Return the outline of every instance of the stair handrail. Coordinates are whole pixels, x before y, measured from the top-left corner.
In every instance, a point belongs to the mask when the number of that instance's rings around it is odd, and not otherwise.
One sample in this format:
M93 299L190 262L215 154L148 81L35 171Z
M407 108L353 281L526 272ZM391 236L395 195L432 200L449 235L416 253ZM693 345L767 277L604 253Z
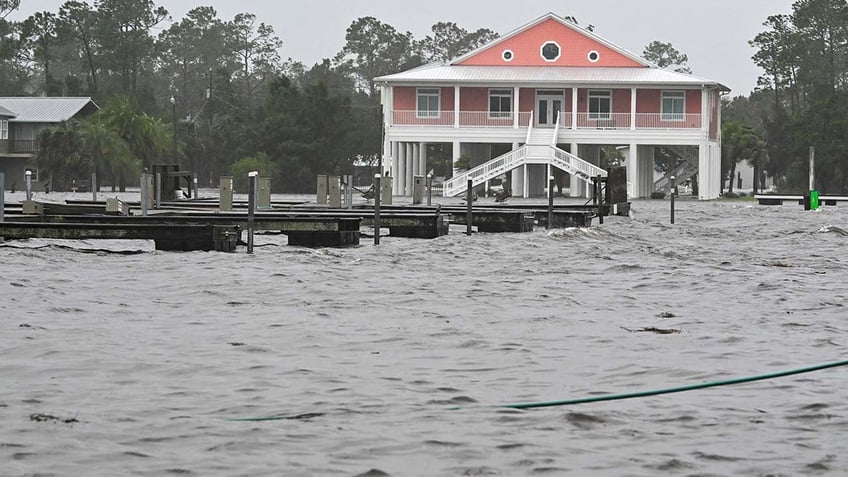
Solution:
M454 196L465 191L467 187L467 179L472 178L472 187L506 172L520 165L526 160L526 147L522 147L504 154L472 169L463 172L447 180L443 184L443 197L449 197Z
M581 179L590 184L593 177L601 176L602 177L608 177L607 171L557 147L552 147L552 164Z
M530 113L528 125L528 129L526 137L525 144L529 144L530 141L533 128L532 126L534 121L534 113L532 110Z

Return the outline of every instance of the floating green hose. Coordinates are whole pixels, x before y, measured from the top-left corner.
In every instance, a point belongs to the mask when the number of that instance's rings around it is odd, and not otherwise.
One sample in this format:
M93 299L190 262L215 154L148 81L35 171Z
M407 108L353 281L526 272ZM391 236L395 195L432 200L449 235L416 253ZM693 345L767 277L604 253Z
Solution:
M540 402L506 404L494 406L500 408L525 409L573 405L597 402L629 399L675 393L708 388L732 385L765 380L812 372L835 367L848 366L848 360L844 360L801 368L751 376L662 389L618 394L609 394L565 400ZM294 420L306 420L324 415L321 413L307 413L296 415L277 415L261 417L235 418L226 419L232 421L246 421L250 422L263 421ZM462 408L451 408L457 410Z
M725 386L758 381L812 372L820 370L848 365L848 360L801 368L747 377L701 383L664 389L618 394L610 394L566 400L542 402L508 404L496 406L503 408L524 409L572 405L596 402L628 399L675 393L707 388Z

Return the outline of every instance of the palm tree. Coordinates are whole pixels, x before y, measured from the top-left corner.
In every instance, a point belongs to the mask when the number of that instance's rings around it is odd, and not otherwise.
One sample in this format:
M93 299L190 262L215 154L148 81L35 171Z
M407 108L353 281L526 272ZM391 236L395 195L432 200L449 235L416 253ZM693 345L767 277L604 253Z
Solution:
M765 143L753 129L748 125L738 121L727 121L722 126L722 169L728 173L722 177L730 177L728 192L733 192L733 179L736 174L736 167L739 161L746 160L751 164L755 164L762 159L763 152L765 149Z

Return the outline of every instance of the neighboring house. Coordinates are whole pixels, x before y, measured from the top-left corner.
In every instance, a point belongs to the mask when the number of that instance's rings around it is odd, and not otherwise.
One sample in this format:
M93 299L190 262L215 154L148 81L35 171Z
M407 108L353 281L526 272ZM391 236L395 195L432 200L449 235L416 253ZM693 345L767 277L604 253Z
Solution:
M680 156L681 174L698 175L700 199L713 199L720 195L720 95L730 90L715 81L661 69L644 59L571 22L550 13L486 45L445 64L432 64L375 79L382 88L385 121L384 166L392 175L395 194L411 196L413 176L427 174L427 143L452 143L454 165L461 156L471 157L471 171L454 170L454 177L444 183L445 196L462 195L469 177L475 187L506 174L514 196L539 196L545 194L552 166L568 173L571 196L588 196L592 177L607 174L599 165L602 146L616 146L625 153L630 197L647 197L663 184L654 180L654 150L662 146Z
M0 97L0 170L5 173L4 190L14 189L23 190L25 183L25 172L30 169L33 179L33 190L43 190L46 185L35 164L34 158L38 150L37 136L40 129L54 125L73 118L83 118L97 111L98 107L89 97Z

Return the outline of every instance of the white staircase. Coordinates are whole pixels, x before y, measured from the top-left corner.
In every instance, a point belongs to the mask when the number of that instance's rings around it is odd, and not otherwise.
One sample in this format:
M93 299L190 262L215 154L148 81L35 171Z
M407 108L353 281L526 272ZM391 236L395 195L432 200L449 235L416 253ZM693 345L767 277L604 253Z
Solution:
M664 192L669 192L670 188L670 179L672 176L676 178L679 184L688 179L698 171L698 150L691 147L686 147L682 148L673 146L663 146L667 149L682 159L681 163L669 171L661 178L654 182L654 190Z
M593 177L601 176L607 177L606 171L576 156L556 147L556 139L558 135L558 128L542 129L530 127L528 131L527 144L474 168L457 174L443 183L443 195L448 198L466 193L468 180L472 179L472 187L479 185L526 164L549 164L591 185Z

